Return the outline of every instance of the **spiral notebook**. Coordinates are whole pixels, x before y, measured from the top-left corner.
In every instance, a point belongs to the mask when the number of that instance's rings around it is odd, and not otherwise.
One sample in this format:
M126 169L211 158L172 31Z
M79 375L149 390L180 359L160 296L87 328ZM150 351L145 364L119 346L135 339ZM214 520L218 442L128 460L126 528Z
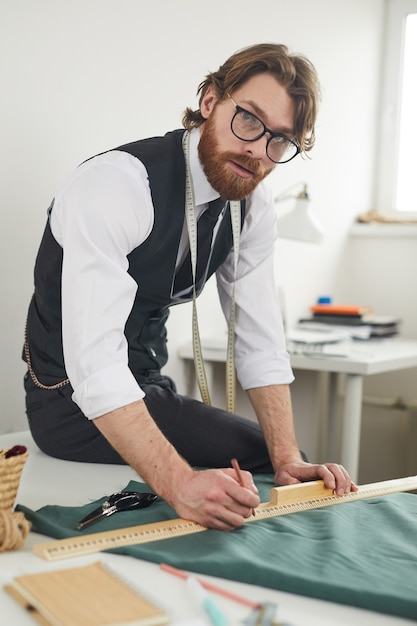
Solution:
M100 560L90 565L74 568L17 576L4 588L43 626L158 626L169 622L169 617L166 611L125 582L115 573L104 565Z

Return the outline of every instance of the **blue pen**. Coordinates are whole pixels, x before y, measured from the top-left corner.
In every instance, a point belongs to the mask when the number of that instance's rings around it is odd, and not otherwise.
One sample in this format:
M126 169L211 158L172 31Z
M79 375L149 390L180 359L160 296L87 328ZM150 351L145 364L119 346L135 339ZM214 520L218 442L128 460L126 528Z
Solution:
M228 622L227 618L212 599L207 593L204 588L196 578L190 575L187 579L187 583L190 589L201 602L203 607L209 616L213 626L227 626Z

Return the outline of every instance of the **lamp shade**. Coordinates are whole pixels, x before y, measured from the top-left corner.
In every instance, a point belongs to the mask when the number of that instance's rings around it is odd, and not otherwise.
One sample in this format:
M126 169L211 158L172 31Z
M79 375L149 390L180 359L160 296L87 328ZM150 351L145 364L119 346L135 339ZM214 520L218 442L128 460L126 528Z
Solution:
M291 210L277 219L277 235L281 238L299 240L318 244L322 241L324 233L323 229L311 211L311 202L304 184L304 189L296 198L295 204Z

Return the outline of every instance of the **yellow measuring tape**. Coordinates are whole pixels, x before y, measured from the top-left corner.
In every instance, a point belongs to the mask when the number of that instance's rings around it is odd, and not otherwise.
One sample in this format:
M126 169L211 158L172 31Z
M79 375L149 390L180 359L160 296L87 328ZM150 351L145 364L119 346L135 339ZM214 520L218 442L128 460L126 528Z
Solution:
M206 404L211 405L210 397L202 352L199 329L197 312L195 283L197 259L197 228L195 216L195 204L194 191L190 169L189 148L189 133L185 132L183 138L183 149L185 160L185 210L187 229L189 240L193 282L192 337L194 361L197 381L202 399ZM226 366L226 387L227 409L230 413L235 411L235 398L236 394L235 377L234 344L235 322L235 287L239 249L241 221L241 202L230 201L230 211L232 227L234 266L234 279L229 318Z
M197 533L207 530L205 526L180 518L79 536L37 544L33 548L34 553L42 558L52 561L128 546L142 544ZM332 490L325 487L323 481L317 481L288 486L272 488L270 494L270 502L261 504L250 518L245 519L245 523L253 522L283 515L376 497L404 491L409 491L417 489L417 476L386 481L359 486L358 491L341 496L335 496Z

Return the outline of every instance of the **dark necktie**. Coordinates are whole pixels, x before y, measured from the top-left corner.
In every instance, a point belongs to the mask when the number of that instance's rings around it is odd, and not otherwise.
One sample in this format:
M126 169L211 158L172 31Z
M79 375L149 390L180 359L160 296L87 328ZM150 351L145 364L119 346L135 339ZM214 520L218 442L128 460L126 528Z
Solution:
M213 231L219 216L225 205L224 201L221 197L209 203L206 211L199 218L197 224L197 262L195 283L197 287L204 276L205 276L211 254L211 247L213 236ZM174 285L174 293L177 293L192 286L191 252L189 251L177 272Z

